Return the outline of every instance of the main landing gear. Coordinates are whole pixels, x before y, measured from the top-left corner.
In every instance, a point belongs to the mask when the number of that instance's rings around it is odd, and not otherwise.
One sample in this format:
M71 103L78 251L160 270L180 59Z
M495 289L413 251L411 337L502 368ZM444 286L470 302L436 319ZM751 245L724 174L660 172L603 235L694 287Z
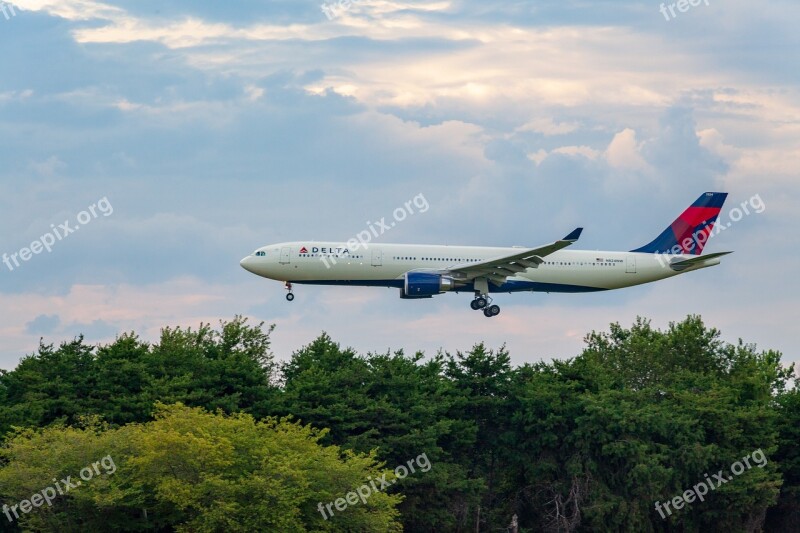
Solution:
M491 305L492 300L487 294L482 294L476 290L475 297L470 304L470 307L474 310L478 310L483 309L483 314L488 318L490 318L499 315L500 311L500 307L497 305Z
M292 291L292 285L289 281L285 282L285 288L288 292L286 295L286 300L290 302L294 300L295 297Z

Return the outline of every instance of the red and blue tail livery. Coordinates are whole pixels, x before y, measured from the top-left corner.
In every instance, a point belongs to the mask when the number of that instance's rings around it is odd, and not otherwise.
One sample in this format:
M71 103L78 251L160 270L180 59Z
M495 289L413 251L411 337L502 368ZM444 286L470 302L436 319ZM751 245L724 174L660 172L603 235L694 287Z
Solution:
M661 254L685 254L700 255L706 243L709 239L723 205L727 197L727 193L713 192L707 192L702 195L651 243L631 251L633 252Z

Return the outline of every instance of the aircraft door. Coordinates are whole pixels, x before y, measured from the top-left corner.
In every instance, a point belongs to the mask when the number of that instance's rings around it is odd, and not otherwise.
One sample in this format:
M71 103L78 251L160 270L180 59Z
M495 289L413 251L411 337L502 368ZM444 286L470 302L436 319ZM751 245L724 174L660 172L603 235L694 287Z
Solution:
M637 272L636 267L636 258L633 254L626 256L626 273L635 273Z
M371 261L372 266L382 266L382 251L378 250L373 250L372 253L372 263Z
M280 258L280 263L282 264L286 264L290 263L291 252L291 248L289 247L284 247L281 249Z

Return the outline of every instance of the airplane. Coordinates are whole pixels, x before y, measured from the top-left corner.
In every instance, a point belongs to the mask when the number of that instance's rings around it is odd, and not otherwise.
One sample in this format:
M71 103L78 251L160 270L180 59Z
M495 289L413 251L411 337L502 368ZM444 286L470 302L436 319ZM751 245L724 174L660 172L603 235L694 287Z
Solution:
M346 243L303 241L265 245L241 260L240 265L253 274L285 283L287 301L294 301L293 284L381 287L398 288L401 299L423 299L449 292L469 292L475 295L470 305L473 310L482 310L486 317L498 316L501 308L492 302L491 294L519 292L580 293L611 290L648 283L720 264L720 257L733 252L723 252L701 255L728 194L706 191L651 243L629 251L598 251L564 250L579 239L583 228L576 229L560 240L535 248L363 243L352 239Z

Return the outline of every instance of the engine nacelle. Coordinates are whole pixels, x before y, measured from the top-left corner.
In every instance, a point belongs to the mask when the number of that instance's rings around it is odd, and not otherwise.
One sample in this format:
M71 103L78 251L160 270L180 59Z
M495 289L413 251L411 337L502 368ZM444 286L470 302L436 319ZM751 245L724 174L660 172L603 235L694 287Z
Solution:
M453 279L439 274L423 272L410 272L405 274L405 280L404 287L401 291L401 298L427 298L445 292L449 291L456 287Z

